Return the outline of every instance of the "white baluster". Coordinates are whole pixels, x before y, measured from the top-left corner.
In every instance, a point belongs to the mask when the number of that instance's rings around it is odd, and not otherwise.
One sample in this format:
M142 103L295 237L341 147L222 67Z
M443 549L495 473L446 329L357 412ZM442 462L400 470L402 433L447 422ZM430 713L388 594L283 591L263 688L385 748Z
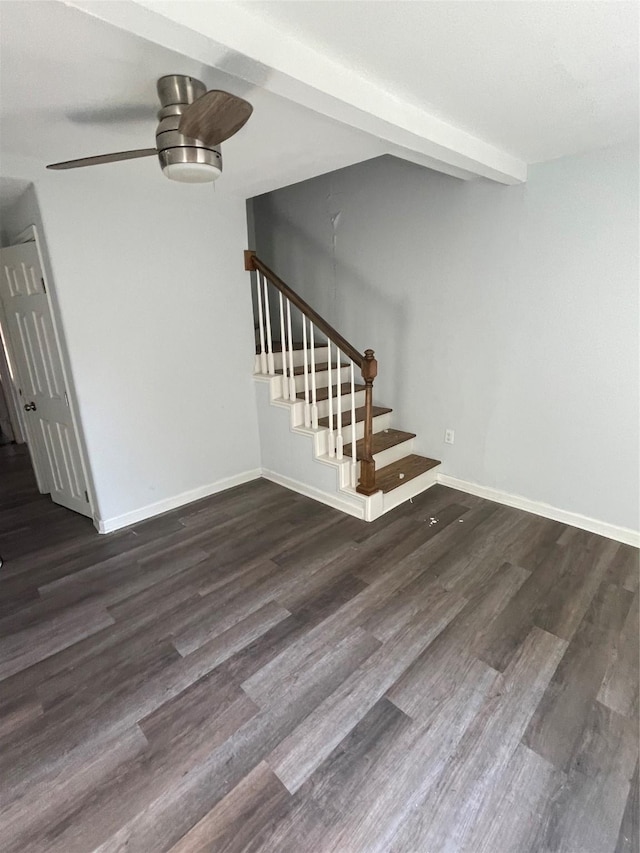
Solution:
M270 307L268 287L268 282L265 276L259 273L262 278L264 294L264 303L265 315L266 333L267 355L267 370L270 375L274 375L275 371L273 351L272 335L271 324Z
M335 454L334 430L333 421L333 407L332 384L332 369L331 342L327 338L328 356L328 392L329 414L328 456L333 457Z
M293 358L293 343L291 317L291 306L289 301L287 298L287 328L289 352L289 398L292 402L296 400L296 392Z
M351 397L351 438L352 452L351 475L351 482L354 489L357 485L357 451L355 409L356 409L355 398L354 362L350 360L350 375Z
M264 323L262 302L261 289L260 274L256 278L256 284L258 307L260 342L260 358L261 374L267 374L267 358L265 350L265 340Z
M314 325L310 320L310 341L311 363L311 425L314 430L318 430L318 416L317 397L316 380L315 357Z
M341 353L336 345L336 375L337 397L337 427L336 450L336 455L340 461L343 457L342 415L341 373Z
M286 400L289 395L289 385L287 377L287 354L286 347L285 324L285 316L284 312L283 295L279 291L280 322L281 334L281 355L282 379L282 398Z
M305 402L304 417L304 421L305 427L309 428L311 424L311 417L309 395L309 384L308 361L307 338L307 321L304 313L302 316L303 331L304 385Z

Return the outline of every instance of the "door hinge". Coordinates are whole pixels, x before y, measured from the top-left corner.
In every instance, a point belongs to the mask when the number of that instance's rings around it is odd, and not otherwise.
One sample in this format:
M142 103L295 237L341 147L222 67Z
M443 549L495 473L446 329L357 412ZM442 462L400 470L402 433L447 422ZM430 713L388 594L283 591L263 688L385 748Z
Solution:
M41 277L41 282L44 294L45 293L47 292L46 289L45 282L43 277Z
M89 498L87 490L85 490L84 493L86 502L89 502Z
M64 392L64 396L67 407L69 408L69 401L67 391L66 393L66 389Z

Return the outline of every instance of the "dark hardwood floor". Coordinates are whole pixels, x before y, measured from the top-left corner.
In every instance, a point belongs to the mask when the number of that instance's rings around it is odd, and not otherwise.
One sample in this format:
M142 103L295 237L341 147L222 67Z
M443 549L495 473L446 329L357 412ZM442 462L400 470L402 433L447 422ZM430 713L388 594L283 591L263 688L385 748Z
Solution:
M0 663L0 848L3 852L242 851L372 853L638 853L638 552L628 546L438 486L372 524L357 521L261 479L112 535L98 537L90 522L38 496L24 451L0 448Z

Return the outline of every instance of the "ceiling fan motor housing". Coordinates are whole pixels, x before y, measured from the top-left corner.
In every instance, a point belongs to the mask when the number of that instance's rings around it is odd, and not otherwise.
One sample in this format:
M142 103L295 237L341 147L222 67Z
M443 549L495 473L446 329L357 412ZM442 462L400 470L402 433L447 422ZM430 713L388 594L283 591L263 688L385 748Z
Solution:
M158 112L159 124L156 133L156 142L160 164L167 177L179 177L181 181L194 182L211 181L214 169L217 177L222 173L222 158L219 146L210 146L198 139L185 136L178 129L181 117L187 107L206 92L206 87L202 82L192 77L183 75L169 75L158 79L157 88L161 108Z

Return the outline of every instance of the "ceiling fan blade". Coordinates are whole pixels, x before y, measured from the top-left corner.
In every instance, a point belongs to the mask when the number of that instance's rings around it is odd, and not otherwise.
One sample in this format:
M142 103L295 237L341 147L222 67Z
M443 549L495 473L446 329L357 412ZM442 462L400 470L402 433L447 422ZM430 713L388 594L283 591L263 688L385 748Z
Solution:
M242 128L253 112L253 106L244 99L221 90L212 90L207 92L191 104L183 113L179 125L179 132L185 136L197 139L209 145L217 145L229 138Z
M96 165L145 157L158 154L155 148L142 149L126 151L88 157L46 165L48 169L61 170Z

